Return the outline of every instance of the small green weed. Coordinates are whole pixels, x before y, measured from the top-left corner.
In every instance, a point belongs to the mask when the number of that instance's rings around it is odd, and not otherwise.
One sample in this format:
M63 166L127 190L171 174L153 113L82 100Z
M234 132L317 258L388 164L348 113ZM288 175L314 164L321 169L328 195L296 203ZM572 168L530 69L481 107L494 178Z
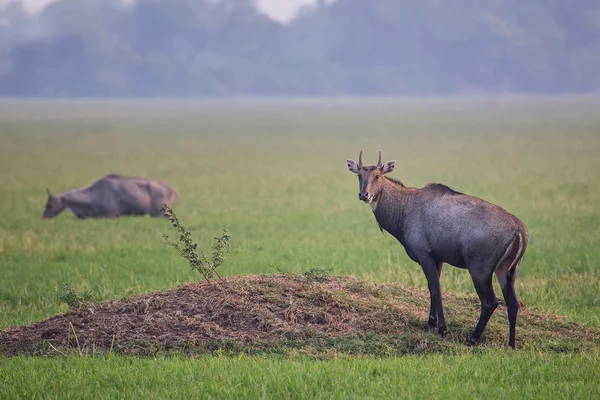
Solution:
M162 204L161 207L162 212L177 230L179 233L179 239L183 246L171 241L167 235L163 235L166 243L178 251L182 257L188 260L191 269L199 271L209 283L214 274L221 278L216 270L224 261L230 250L229 240L231 238L227 229L223 229L222 236L215 238L215 243L212 245L214 250L210 259L202 253L198 254L196 250L198 245L192 238L191 234L180 222L173 210L166 204Z
M91 297L91 293L88 291L80 293L72 286L66 283L63 283L63 289L59 296L59 301L68 305L72 309L78 309L86 306L87 303Z

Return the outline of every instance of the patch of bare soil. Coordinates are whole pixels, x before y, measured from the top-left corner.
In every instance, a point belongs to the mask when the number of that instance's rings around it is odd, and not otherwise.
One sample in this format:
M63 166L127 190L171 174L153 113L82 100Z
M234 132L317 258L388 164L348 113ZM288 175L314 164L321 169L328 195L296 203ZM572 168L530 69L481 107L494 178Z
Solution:
M115 352L123 354L151 355L160 352L176 351L193 354L207 353L219 349L232 352L303 352L309 354L320 354L333 351L354 354L400 354L438 352L464 347L466 337L474 327L479 314L479 303L476 296L459 296L444 292L444 300L450 334L442 340L435 332L424 329L429 305L428 292L394 285L383 285L342 277L285 274L281 275L233 277L210 283L191 283L163 292L110 301L79 309L27 326L10 328L0 332L0 354L10 356L19 354L38 355L55 355L69 353L98 353ZM560 318L521 307L517 329L517 347L534 348L545 351L581 351L599 348L600 332ZM505 306L501 305L496 311L482 338L484 347L507 347L508 325Z

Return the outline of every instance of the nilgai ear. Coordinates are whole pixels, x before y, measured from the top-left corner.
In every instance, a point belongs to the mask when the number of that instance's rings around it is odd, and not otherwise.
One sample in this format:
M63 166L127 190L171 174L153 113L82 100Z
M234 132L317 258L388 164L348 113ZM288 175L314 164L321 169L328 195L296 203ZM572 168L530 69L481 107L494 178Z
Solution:
M395 168L395 160L393 160L385 162L382 168L383 175L393 171Z
M346 160L349 171L352 172L356 174L358 174L359 170L357 165L355 161L350 159L348 159Z

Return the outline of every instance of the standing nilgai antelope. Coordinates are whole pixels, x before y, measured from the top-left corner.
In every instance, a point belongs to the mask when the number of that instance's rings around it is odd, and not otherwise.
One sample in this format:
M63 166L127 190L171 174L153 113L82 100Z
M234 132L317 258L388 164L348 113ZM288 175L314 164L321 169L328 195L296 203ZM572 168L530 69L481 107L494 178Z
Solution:
M80 219L89 218L115 218L120 216L131 215L141 216L147 214L154 217L162 216L161 204L165 203L172 207L178 198L178 191L172 186L163 182L142 177L126 176L115 174L110 174L100 178L88 186L57 194L53 194L46 188L48 196L42 218L54 218L64 210L69 209Z
M440 335L445 338L447 329L443 311L440 284L440 278L443 262L468 270L481 302L480 318L468 342L473 345L478 342L492 314L498 305L492 283L492 277L495 272L507 304L509 324L509 346L515 349L515 334L517 314L519 307L514 288L516 271L527 247L528 235L523 223L504 209L476 197L457 192L442 184L430 184L422 188L409 188L385 175L395 169L395 160L382 163L380 151L377 166L363 166L361 150L358 166L354 160L347 159L348 170L358 175L360 192L358 196L360 200L370 205L381 230L386 230L400 242L411 259L420 264L427 279L430 296L430 307L428 327L433 328L438 325Z

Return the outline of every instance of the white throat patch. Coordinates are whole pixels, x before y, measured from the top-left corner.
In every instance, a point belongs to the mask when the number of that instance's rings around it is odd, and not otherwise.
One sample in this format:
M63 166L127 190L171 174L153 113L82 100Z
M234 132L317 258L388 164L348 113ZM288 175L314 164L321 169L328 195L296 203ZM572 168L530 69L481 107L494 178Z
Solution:
M373 201L370 203L369 203L371 207L373 212L377 209L378 203L379 202Z

